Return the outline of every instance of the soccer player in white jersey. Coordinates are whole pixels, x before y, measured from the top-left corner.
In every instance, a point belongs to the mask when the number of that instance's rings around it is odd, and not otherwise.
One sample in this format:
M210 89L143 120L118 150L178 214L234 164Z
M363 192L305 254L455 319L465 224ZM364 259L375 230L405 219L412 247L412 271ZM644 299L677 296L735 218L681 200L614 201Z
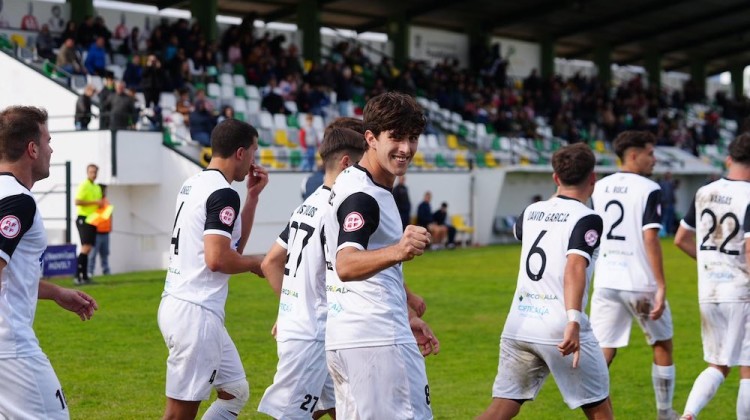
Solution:
M328 201L333 183L340 172L359 161L367 146L362 133L346 128L332 128L327 130L320 151L325 171L324 184L309 196L293 213L289 222L264 259L262 267L265 276L280 299L276 330L276 336L279 360L273 384L267 389L257 410L278 419L304 419L317 418L333 410L335 405L333 384L326 366L324 342L327 307L325 284L326 271L325 240L323 228L324 213L330 208Z
M328 308L325 343L328 368L334 381L337 416L341 418L382 419L431 419L430 396L423 356L439 351L439 343L426 323L408 309L401 263L423 254L431 239L425 228L411 225L404 230L391 190L396 177L404 174L417 149L418 137L426 123L420 107L412 97L400 93L388 92L370 99L364 109L365 138L368 148L359 164L348 168L340 174L333 185L325 220L325 236L333 270L328 270L326 281Z
M674 419L679 415L672 407L675 379L675 370L672 359L672 341L673 331L671 313L666 298L666 288L661 247L658 234L661 227L660 186L649 179L656 161L654 155L655 136L645 131L625 131L613 141L615 152L622 162L621 170L598 181L592 197L593 208L603 218L604 226L600 255L596 265L590 316L594 333L602 348L608 365L612 363L618 348L627 347L633 318L638 322L653 350L652 381L655 393L658 419Z
M693 420L713 397L733 366L740 366L740 381L736 411L737 419L750 419L750 277L749 273L750 251L750 134L742 134L729 145L729 156L725 159L728 170L726 177L713 182L699 189L675 236L675 244L698 263L698 286L704 359L710 365L695 380L684 410L683 419Z
M580 407L589 419L612 419L612 409L609 397L609 378L607 366L584 311L587 300L587 292L602 231L602 219L584 204L592 194L596 178L594 172L595 156L586 144L575 144L561 149L552 156L553 178L558 187L557 194L548 200L534 203L526 208L514 226L514 236L523 242L516 290L501 337L499 366L492 393L493 401L479 419L484 420L510 419L517 415L525 401L535 399L548 375L552 373L565 402L572 409Z
M258 145L258 133L251 125L230 118L216 126L211 135L213 157L207 169L189 178L182 186L177 196L169 266L158 314L158 323L169 352L167 362L165 419L191 419L195 417L201 401L209 399L212 388L217 390L218 397L204 414L203 419L220 419L235 418L249 398L249 387L240 357L224 325L224 310L230 275L249 271L261 275L261 258L241 255L250 233L260 193L268 183L268 171L253 162ZM231 182L246 179L247 192L246 201L240 213L240 196L231 186Z
M75 313L83 320L90 319L97 307L95 300L84 292L63 288L45 281L40 281L41 273L40 261L47 245L47 239L42 217L30 190L35 182L48 177L52 150L50 143L51 139L47 126L47 111L38 108L23 106L11 106L0 112L0 419L69 419L67 402L59 381L33 330L34 316L38 299L51 299L63 308Z

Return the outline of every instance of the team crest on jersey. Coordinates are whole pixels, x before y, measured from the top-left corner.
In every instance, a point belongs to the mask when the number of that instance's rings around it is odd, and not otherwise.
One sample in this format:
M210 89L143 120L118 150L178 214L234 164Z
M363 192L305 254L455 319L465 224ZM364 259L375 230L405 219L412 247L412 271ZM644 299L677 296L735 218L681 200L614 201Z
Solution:
M11 215L7 215L0 220L0 234L4 237L10 239L15 238L20 232L21 228L21 224L19 219L15 216Z
M350 212L345 218L343 224L343 230L346 232L351 232L356 231L362 228L365 224L363 217L360 213L356 212Z
M597 242L599 238L599 236L598 232L594 229L590 229L585 233L584 238L585 242L590 246L594 246Z
M234 222L235 216L235 211L231 206L227 206L220 211L219 216L220 221L224 224L228 226L229 226Z

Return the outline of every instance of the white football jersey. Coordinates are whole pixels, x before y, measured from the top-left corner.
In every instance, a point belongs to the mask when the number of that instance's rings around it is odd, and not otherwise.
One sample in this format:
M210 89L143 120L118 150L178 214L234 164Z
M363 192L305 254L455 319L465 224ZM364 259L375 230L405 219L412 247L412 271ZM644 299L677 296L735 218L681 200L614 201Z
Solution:
M575 254L585 257L589 263L586 272L586 284L581 305L582 318L580 326L580 341L595 340L585 311L589 284L602 231L602 219L589 208L577 200L563 196L557 196L545 201L537 202L527 207L518 219L514 227L514 236L523 242L516 291L501 337L543 344L557 344L562 340L567 319L564 297L564 274L568 255Z
M285 229L275 242L287 250L287 258L284 273L277 322L277 341L282 342L289 340L305 340L324 341L326 317L328 309L325 289L326 269L325 240L323 226L324 214L331 209L328 201L331 189L322 185L312 193L293 213Z
M375 250L399 243L403 233L401 219L390 189L374 182L368 172L358 165L345 169L336 179L329 202L331 209L326 214L325 231L327 243L330 249L331 269L327 271L326 281L328 312L326 331L326 350L399 344L416 343L409 326L406 298L401 264L396 264L381 271L366 280L343 282L339 279L334 269L336 265L336 253L343 248L352 247L362 250Z
M0 358L12 358L32 356L38 356L43 354L33 330L33 324L38 297L38 291L41 274L41 260L47 245L47 238L42 218L32 194L11 173L0 173L0 256L7 264L3 270L0 286Z
M750 182L734 180L723 178L702 187L697 191L694 201L681 223L683 227L696 232L699 303L719 302L750 302L750 276L745 254L747 241L750 237Z
M603 178L596 183L592 199L594 211L603 218L604 226L599 257L596 265L594 287L643 292L654 292L657 287L644 245L643 232L648 229L661 229L661 213L660 204L661 190L658 184L640 175L626 172L619 172Z
M230 238L232 247L236 250L241 234L241 222L238 218L240 201L239 196L219 170L207 169L191 177L182 185L176 201L176 213L171 242L169 267L167 272L163 296L167 295L202 306L215 313L223 320L224 310L228 289L229 274L210 271L205 262L204 235L220 235Z

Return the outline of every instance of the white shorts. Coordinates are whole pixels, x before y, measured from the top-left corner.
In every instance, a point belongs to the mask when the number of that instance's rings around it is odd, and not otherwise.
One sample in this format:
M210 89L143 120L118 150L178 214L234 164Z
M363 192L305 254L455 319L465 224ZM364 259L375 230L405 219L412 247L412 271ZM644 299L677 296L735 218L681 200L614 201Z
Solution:
M352 420L394 419L405 420L428 420L433 418L430 403L430 395L424 360L416 344L401 344L397 345L331 350L327 351L327 364L335 386L336 408L337 418Z
M518 400L534 400L550 372L551 372L565 402L571 409L604 400L609 396L609 373L602 351L594 340L581 343L578 368L573 368L573 354L563 357L555 345L533 343L506 338L502 338L500 344L500 358L497 375L493 387L493 398L500 398Z
M41 356L5 359L0 359L0 419L69 419L69 410L59 381L47 357L41 354Z
M224 384L247 378L237 350L221 320L216 314L198 305L177 299L168 295L162 298L158 313L158 323L169 352L167 362L166 397L183 401L199 401L209 399L212 388L219 388Z
M604 288L596 288L593 293L591 304L590 321L594 334L602 348L619 348L628 346L633 317L637 321L644 333L647 343L651 346L658 341L670 340L673 336L673 328L669 304L665 301L665 309L661 317L657 320L651 320L648 315L653 306L655 292L635 292Z
M325 348L325 343L321 341L291 340L277 343L278 359L277 369L272 386L267 387L257 410L277 419L310 419L315 411L327 410L335 407L334 389L333 382L327 370Z
M750 366L750 303L741 303L700 303L701 327L704 355L704 360L709 363L722 366Z

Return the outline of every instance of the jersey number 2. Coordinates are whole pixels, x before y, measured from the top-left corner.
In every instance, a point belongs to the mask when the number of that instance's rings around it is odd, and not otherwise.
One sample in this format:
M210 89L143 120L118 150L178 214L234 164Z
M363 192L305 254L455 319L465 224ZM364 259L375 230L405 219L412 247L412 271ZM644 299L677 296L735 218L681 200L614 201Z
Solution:
M607 239L612 240L616 240L625 241L625 236L618 236L613 233L614 229L622 223L624 216L624 208L621 202L617 200L612 200L606 204L605 209L605 214L610 207L610 206L614 206L619 208L620 212L619 218L613 223L609 231L606 236Z
M704 237L700 246L700 250L705 250L712 251L718 248L714 245L707 245L706 243L714 232L716 231L718 225L720 225L724 223L726 219L731 219L734 223L734 228L725 238L718 249L719 252L729 255L740 255L740 250L727 250L726 245L739 233L740 225L739 219L735 214L730 212L725 214L717 221L717 217L715 213L709 209L704 209L701 214L701 217L708 214L711 219L711 226L708 232Z

